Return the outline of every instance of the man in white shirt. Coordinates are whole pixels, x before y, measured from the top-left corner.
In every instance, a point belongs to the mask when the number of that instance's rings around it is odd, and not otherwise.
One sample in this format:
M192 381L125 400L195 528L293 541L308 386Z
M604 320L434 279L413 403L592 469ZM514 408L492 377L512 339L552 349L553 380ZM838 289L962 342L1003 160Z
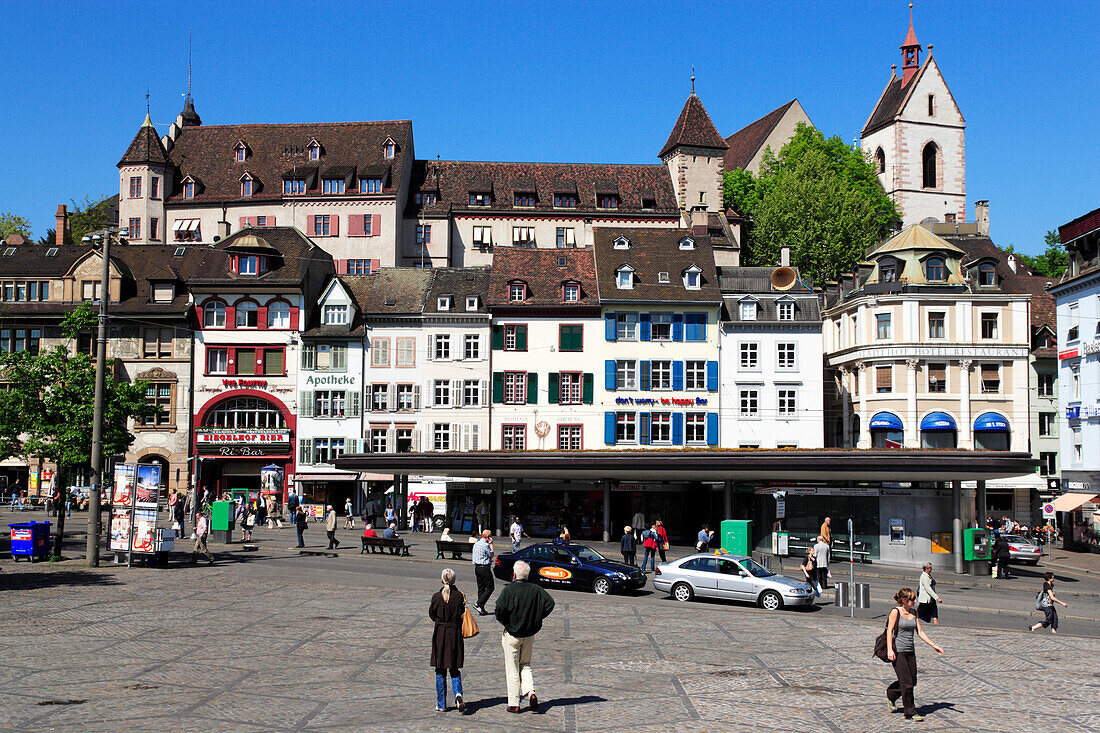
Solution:
M515 553L520 549L522 537L529 537L524 531L517 515L510 527L510 535L512 542L512 552Z
M818 587L822 592L827 588L828 570L831 551L829 545L825 542L823 537L819 535L814 546L816 574Z

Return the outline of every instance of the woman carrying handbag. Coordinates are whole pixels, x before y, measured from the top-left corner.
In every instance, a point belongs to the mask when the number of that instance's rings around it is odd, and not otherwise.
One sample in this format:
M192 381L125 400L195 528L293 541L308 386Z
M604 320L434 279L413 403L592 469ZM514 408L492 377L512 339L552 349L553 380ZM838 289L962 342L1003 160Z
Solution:
M817 582L816 565L816 560L813 545L807 548L806 558L800 568L803 571L807 581L814 590L815 597L821 597L820 588Z
M437 712L446 712L447 678L449 673L456 705L459 711L465 711L461 675L460 671L464 663L464 636L477 634L476 624L471 615L468 623L464 618L469 612L466 606L465 597L454 585L455 573L448 567L441 574L443 587L432 596L428 616L435 623L432 641L431 664L436 672ZM472 634L468 628L472 621L473 627Z

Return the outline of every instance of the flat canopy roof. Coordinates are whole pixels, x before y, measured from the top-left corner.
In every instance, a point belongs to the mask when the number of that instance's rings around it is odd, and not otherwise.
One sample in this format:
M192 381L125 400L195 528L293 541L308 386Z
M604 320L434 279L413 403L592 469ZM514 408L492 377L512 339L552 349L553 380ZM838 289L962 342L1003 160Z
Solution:
M335 460L336 468L387 474L476 478L661 480L696 481L970 481L1012 477L1034 473L1037 463L1030 454L1019 452L942 450L861 450L839 449L805 450L751 450L681 449L675 450L502 451L347 454Z

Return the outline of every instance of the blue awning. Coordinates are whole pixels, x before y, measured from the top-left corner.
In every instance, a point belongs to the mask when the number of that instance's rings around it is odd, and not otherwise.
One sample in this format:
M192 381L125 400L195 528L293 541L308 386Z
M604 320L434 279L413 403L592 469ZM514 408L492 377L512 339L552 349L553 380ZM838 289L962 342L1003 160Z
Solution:
M869 423L869 429L874 430L890 430L903 431L903 425L900 419L892 413L886 412L879 412L872 417Z
M1010 427L1006 418L999 414L991 412L981 414L974 422L974 431L1009 431Z
M934 412L925 416L921 422L920 429L933 431L938 430L957 430L957 425L953 418L949 415L943 412Z

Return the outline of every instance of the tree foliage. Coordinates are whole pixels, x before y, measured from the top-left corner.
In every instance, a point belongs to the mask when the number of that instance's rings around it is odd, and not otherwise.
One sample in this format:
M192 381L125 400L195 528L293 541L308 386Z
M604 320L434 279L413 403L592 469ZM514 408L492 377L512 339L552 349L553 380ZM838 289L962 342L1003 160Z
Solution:
M1053 279L1058 279L1062 277L1069 265L1069 254L1063 246L1056 230L1048 230L1044 236L1044 242L1046 249L1038 255L1029 255L1017 252L1012 244L1003 248L1006 252L1014 254L1025 262L1036 274Z
M781 245L790 245L792 263L819 284L850 271L864 256L867 249L887 236L900 217L895 204L882 189L869 156L836 136L828 138L811 126L799 123L793 136L777 155L766 149L758 175L740 169L726 172L724 180L725 204L749 219L742 262L753 267L778 265Z
M25 218L8 211L0 213L0 240L3 240L12 234L20 234L31 240L31 222Z
M86 234L117 225L116 215L111 204L112 196L106 196L97 200L86 197L82 204L72 199L72 208L69 218L69 225L70 233L66 243L68 244L79 243Z

